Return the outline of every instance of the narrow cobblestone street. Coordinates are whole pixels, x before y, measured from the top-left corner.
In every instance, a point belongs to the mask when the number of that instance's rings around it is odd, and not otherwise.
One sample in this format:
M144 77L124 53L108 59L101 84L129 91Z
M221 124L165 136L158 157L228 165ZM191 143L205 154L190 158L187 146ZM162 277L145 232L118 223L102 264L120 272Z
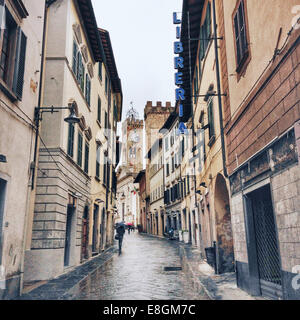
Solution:
M177 244L147 236L137 234L137 233L125 234L123 246L123 252L121 256L115 255L108 263L94 271L91 275L82 281L74 288L67 298L69 299L98 300L155 300L159 299L166 300L176 300L180 299L189 300L204 300L206 298L197 294L192 287L190 282L183 271L165 271L164 267L178 267L181 265Z

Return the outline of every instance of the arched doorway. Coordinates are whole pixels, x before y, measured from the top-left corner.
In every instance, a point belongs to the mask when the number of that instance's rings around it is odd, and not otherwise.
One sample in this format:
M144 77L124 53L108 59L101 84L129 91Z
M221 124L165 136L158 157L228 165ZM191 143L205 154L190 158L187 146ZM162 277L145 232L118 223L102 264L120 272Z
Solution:
M224 177L220 174L218 174L216 180L215 186L214 205L216 220L217 249L217 263L218 273L234 272L234 257L233 240L231 222L231 215L230 210L229 195L228 191Z

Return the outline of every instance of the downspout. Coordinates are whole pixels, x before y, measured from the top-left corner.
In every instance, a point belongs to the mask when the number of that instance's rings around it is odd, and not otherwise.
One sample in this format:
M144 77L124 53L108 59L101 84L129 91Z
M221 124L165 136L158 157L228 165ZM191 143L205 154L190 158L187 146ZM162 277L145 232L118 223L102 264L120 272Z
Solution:
M204 257L202 236L202 227L200 211L198 207L197 195L196 191L197 187L196 176L196 164L194 160L193 162L193 175L194 189L195 207L197 211L199 226L198 224L199 242L199 246L202 258L203 257ZM187 12L188 18L188 32L189 54L189 68L190 84L191 114L191 118L194 119L193 99L192 82L192 76L191 55L191 48L190 19L190 15L189 11ZM195 129L194 120L192 120L192 146L193 160L195 157ZM197 243L197 238L195 234L195 239ZM188 213L191 214L191 212ZM195 220L194 223L195 225Z
M40 108L41 106L43 84L45 61L45 49L46 35L46 31L48 19L48 10L51 5L58 0L45 0L44 21L43 31L42 48L41 60L40 75L40 84L39 88L38 105L37 107ZM36 161L37 163L37 157L38 141L40 129L39 120L39 115L35 113L35 124L36 128L35 145L34 152L32 179L31 190L34 190L35 186L35 178L37 169Z
M222 102L221 91L220 70L219 62L217 36L217 28L216 13L215 0L213 0L213 7L214 29L214 43L215 51L216 67L217 89L218 102L219 110L220 136L221 135L222 156L223 166L223 170L225 178L228 178L228 176L226 164L226 156L224 134L223 119ZM219 250L218 243L217 243L213 246L215 246L216 262L216 273L219 274L219 263L220 265L219 256Z
M217 87L217 91L219 110L220 131L221 135L222 154L223 166L224 175L227 179L229 177L228 176L226 164L226 156L225 143L224 134L223 119L222 102L221 91L220 70L218 52L217 26L215 0L213 0L213 8L214 28L214 45L215 49L216 67Z

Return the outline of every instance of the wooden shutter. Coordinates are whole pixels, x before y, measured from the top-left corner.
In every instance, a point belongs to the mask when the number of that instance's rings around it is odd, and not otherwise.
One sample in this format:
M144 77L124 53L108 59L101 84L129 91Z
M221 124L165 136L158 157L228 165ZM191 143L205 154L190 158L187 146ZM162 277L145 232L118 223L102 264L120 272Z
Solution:
M68 140L68 155L71 157L73 157L73 152L74 136L74 125L70 123L69 125Z
M89 165L89 145L87 142L85 145L85 159L84 170L88 175Z
M90 104L90 79L87 73L86 75L86 90L85 94L86 100L88 104L89 106Z
M209 129L209 137L211 138L215 133L214 124L213 107L213 99L210 99L208 106L208 113Z
M248 49L248 46L246 32L245 14L244 5L244 1L242 0L240 3L239 7L234 18L234 27L235 35L236 47L237 61L237 65L239 66L243 59Z
M101 123L101 100L99 96L98 99L98 109L97 118L100 123Z
M73 60L72 69L75 75L77 76L77 56L78 48L76 43L74 39L73 46Z
M17 30L17 44L16 48L15 65L13 83L13 91L16 95L19 100L23 99L22 98L23 93L24 77L25 66L26 52L27 38L23 32L22 31L20 27L18 27Z
M83 151L82 153L83 149L82 151L83 145L83 139L81 134L79 131L78 136L78 148L77 159L77 163L81 168L82 164L82 157Z

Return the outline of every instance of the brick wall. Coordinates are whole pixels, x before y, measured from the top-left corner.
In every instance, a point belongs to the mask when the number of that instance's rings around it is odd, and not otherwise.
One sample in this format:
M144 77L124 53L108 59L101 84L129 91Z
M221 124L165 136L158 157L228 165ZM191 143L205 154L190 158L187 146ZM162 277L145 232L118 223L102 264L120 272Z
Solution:
M229 175L236 169L236 168L275 138L283 133L294 124L296 120L300 118L300 102L299 104L300 90L299 83L300 77L299 62L300 60L299 29L291 38L284 52L279 56L275 60L261 80L240 109L238 113L226 129L227 141L227 151L228 157L227 162Z

